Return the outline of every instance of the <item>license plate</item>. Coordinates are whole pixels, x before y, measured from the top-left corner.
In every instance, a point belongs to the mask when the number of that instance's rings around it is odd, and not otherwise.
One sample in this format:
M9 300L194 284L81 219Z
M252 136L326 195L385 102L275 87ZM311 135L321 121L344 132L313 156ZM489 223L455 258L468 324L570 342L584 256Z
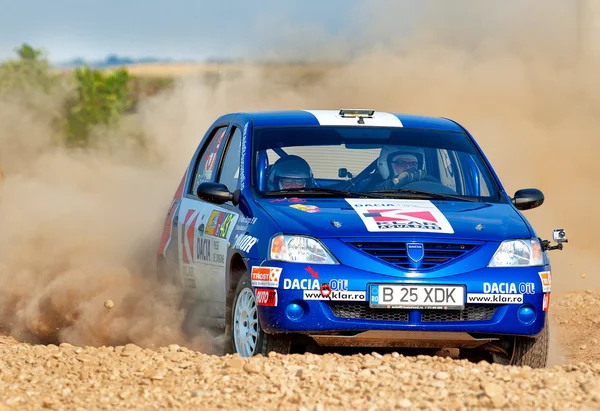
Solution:
M373 308L419 309L464 309L464 286L428 285L402 284L374 284L370 286L369 306Z

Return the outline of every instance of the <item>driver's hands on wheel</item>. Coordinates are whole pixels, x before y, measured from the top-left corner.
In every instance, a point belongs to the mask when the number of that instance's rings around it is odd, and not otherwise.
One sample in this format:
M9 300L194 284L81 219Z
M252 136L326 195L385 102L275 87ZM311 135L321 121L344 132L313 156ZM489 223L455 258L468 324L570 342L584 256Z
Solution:
M426 173L424 170L410 169L409 170L402 172L398 175L394 177L392 181L394 185L394 188L399 188L407 184L421 180L425 177Z

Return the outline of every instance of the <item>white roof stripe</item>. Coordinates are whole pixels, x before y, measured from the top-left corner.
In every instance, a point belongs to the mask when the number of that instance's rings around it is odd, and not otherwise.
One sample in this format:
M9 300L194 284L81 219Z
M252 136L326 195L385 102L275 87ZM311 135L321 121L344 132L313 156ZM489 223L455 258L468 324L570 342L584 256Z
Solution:
M358 118L354 117L341 117L339 114L339 110L304 110L315 116L320 125L369 126L403 127L402 123L398 117L390 113L384 112L375 112L372 118L364 118L364 124L358 124Z

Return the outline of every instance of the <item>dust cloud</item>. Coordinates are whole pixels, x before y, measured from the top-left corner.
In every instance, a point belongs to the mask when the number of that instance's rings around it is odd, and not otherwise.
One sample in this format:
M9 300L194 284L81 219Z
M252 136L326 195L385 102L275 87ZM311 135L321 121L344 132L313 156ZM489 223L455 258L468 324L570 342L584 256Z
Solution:
M356 13L368 22L362 38L374 40L370 47L352 51L352 58L346 63L327 64L311 69L301 66L263 67L258 64L221 72L217 83L199 75L179 78L175 90L146 100L130 120L152 137L148 149L103 147L90 151L73 151L54 147L51 114L58 109L62 97L39 100L35 106L12 100L0 101L0 163L5 175L0 187L0 316L3 328L19 339L67 342L83 345L114 345L132 342L140 345L185 344L210 351L211 339L186 340L179 330L183 317L177 290L155 284L155 254L166 208L196 145L214 118L223 112L240 110L366 107L382 110L450 117L464 124L477 138L509 193L521 188L538 187L547 195L543 207L525 212L542 238L549 238L552 228L565 228L571 241L563 251L552 251L554 292L600 286L595 271L599 243L593 234L600 227L595 215L596 194L593 188L598 169L595 119L600 107L595 65L576 56L575 23L567 18L575 13L563 2L545 0L542 14L538 9L539 2L510 2L477 4L453 1L451 7L444 2L418 2L425 5L410 37L396 37L393 18L396 2L375 8L358 7ZM325 55L329 44L325 36L317 45L311 42L315 55ZM302 35L285 45L285 49L302 48ZM337 57L345 42L332 38ZM102 303L109 298L116 302L110 311Z
M187 338L180 329L185 313L179 305L180 295L176 288L158 284L155 271L156 251L165 212L182 172L181 164L171 173L164 165L167 161L158 153L139 149L132 145L101 144L93 150L68 150L52 144L56 131L53 119L63 96L57 95L45 105L32 106L26 103L42 96L29 95L24 99L10 99L0 105L1 146L0 159L5 174L0 189L0 326L14 337L24 341L48 343L67 342L83 346L122 345L132 342L144 347L177 343L208 352L216 348L208 337ZM109 298L115 302L114 308L108 309L103 304ZM100 135L109 133L99 129Z

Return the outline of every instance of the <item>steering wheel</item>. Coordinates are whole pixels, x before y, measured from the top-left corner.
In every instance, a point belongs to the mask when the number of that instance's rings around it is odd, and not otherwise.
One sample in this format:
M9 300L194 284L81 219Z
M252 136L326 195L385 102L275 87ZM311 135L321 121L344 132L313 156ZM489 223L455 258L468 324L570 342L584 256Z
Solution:
M433 193L442 194L457 195L456 191L445 185L435 178L430 176L426 176L425 178L419 181L413 182L401 187L400 189L412 189L431 192Z

